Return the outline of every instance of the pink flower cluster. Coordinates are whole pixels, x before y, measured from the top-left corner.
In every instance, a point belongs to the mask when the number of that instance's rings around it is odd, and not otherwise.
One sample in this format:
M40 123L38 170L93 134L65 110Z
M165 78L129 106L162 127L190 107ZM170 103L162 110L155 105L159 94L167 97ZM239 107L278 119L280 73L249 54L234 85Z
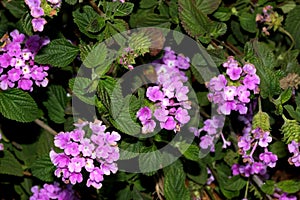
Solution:
M192 127L190 129L191 133L192 131L196 137L200 137L200 141L199 145L201 149L208 149L212 152L216 151L215 150L214 145L215 143L219 138L221 136L223 143L223 148L228 148L226 147L231 145L232 144L228 141L226 141L224 136L222 132L223 124L224 126L225 117L223 116L214 116L210 119L208 119L204 121L204 126L200 129L199 129ZM200 136L201 132L206 132L207 134Z
M270 35L269 31L268 30L273 27L269 26L272 24L272 20L271 15L273 12L273 7L270 5L268 5L263 8L263 14L261 15L262 14L257 14L256 17L256 22L263 23L267 25L267 27L265 26L263 26L262 31L264 34L269 35Z
M44 187L39 189L39 187L37 186L33 186L31 189L32 195L30 198L30 200L50 200L54 199L63 200L71 200L69 199L75 200L79 200L79 198L75 195L74 190L73 190L71 185L66 185L65 187L59 186L61 185L57 182L52 183L54 184L47 184L47 183L42 186Z
M300 152L299 150L300 142L295 142L294 140L289 144L288 145L288 149L290 153L293 153L293 156L288 159L288 160L291 165L296 165L294 166L299 167L300 165Z
M130 70L134 70L132 69L134 68L132 64L135 64L135 59L138 55L138 54L134 52L131 48L128 47L124 49L124 52L126 53L122 53L120 60L119 58L119 63L121 64Z
M83 174L90 174L85 184L89 187L92 186L98 189L102 187L102 182L104 179L103 175L110 175L111 172L116 173L118 169L116 162L119 158L119 149L116 142L120 140L120 136L116 131L109 132L105 132L107 126L102 125L102 121L97 120L93 123L84 122L74 125L78 128L70 132L61 132L55 136L55 141L54 139L55 146L63 150L61 153L57 153L53 150L50 151L50 157L52 162L57 168L55 171L55 175L62 178L66 183L71 182L71 184L81 183L83 180Z
M56 10L60 8L61 4L61 0L45 0L42 4L41 0L25 0L26 5L29 7L31 16L33 17L32 21L32 24L34 32L42 32L44 28L44 26L47 22L43 16L47 15L51 16L55 14L56 14ZM49 12L50 13L45 13L45 9Z
M265 175L267 166L268 167L274 168L278 159L277 155L274 154L268 150L268 146L272 139L270 132L264 131L260 128L257 128L251 131L251 128L246 128L243 136L239 138L238 143L239 151L242 156L245 165L234 164L232 167L232 171L233 175L243 174L244 176L248 177L253 174ZM264 151L258 155L258 159L254 159L254 152L261 152L262 149Z
M183 84L188 80L183 70L187 70L190 66L189 62L189 58L185 57L181 55L175 55L175 52L168 47L164 49L165 53L162 59L154 63L157 76L157 85L153 86L147 88L146 95L149 100L154 103L153 111L148 107L143 107L137 112L137 116L143 125L142 129L142 133L147 134L145 133L153 132L156 126L156 121L154 121L153 116L159 123L161 129L179 131L182 126L190 121L190 117L188 113L188 109L191 109L190 103L187 95L190 89Z
M17 87L23 90L32 91L33 89L33 83L38 86L46 87L48 83L48 79L46 78L48 74L46 71L49 69L49 66L37 65L34 61L35 56L41 48L42 46L47 45L50 41L49 39L41 37L37 35L30 36L27 40L24 34L18 32L18 30L15 30L10 33L12 40L8 38L5 42L6 42L4 47L0 48L0 87L2 90L6 90L9 88Z
M222 66L226 68L226 75L222 74L217 77L213 77L207 85L208 89L209 89L208 100L218 105L218 109L217 110L219 114L229 115L233 111L239 111L240 114L246 114L248 109L245 105L250 102L250 95L252 90L255 94L259 92L258 86L260 82L260 78L256 74L256 70L254 65L250 63L245 64L243 67L240 67L238 62L231 56L229 56L226 62L224 62Z

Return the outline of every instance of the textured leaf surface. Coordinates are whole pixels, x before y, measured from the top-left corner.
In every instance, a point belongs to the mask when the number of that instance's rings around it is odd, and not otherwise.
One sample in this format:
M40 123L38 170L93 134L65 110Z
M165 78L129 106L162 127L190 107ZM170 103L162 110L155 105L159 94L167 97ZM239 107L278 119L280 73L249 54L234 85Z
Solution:
M27 93L21 90L17 89L9 89L11 90L1 91L0 94L0 113L5 117L9 119L14 120L21 122L30 122L40 117L40 112L37 106L37 105L31 96Z
M64 67L71 63L75 58L79 52L79 48L71 44L68 40L64 39L56 39L52 41L47 46L43 48L35 58L35 61L40 64L49 64L53 66L60 67Z
M295 41L295 47L299 49L300 47L300 37L299 39L300 31L300 6L296 6L293 10L288 13L285 24L286 29L293 37Z
M0 174L4 174L16 176L20 176L19 177L23 176L23 172L21 164L18 161L13 155L11 152L4 150L3 153L3 158L1 155L0 160Z
M50 159L49 155L44 155L44 156L38 159L32 164L31 169L32 175L37 178L43 181L48 182L53 182L54 178L54 173L55 167L52 163Z

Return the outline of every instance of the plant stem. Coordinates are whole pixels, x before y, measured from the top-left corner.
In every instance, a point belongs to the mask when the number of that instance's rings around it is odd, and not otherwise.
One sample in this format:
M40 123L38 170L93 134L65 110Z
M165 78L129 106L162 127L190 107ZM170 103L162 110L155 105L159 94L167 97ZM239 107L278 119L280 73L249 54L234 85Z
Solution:
M103 12L97 5L93 0L89 0L89 3L93 8L101 17L105 17L105 13L103 13Z
M292 43L288 50L289 51L294 47L295 43L295 41L293 37L289 32L284 29L284 28L280 27L279 30L279 31L287 35L290 39Z
M244 198L247 199L248 193L249 184L250 180L248 178L246 185L245 193Z
M261 97L259 95L258 99L259 111L260 112L262 112Z
M51 134L55 136L55 135L59 134L49 126L42 121L38 119L37 118L34 122L41 127Z

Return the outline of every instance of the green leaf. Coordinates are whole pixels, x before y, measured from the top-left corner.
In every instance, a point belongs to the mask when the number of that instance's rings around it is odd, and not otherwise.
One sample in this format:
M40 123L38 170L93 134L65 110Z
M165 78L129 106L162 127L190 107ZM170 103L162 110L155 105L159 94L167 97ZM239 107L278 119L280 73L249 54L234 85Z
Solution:
M231 17L232 14L230 8L221 7L212 15L216 18L221 21L228 21Z
M287 154L286 147L285 143L284 143L281 141L277 141L275 142L268 147L270 147L270 151L275 154L276 154L278 158L284 158Z
M246 185L247 181L243 178L240 176L232 176L234 177L228 179L226 180L228 181L224 180L225 181L223 187L226 190L234 191L238 190L242 190Z
M79 0L65 0L66 2L67 3L71 5L75 5L78 1Z
M12 89L4 91L0 91L0 113L5 117L9 119L14 120L21 122L31 122L40 117L41 113L38 108L37 105L31 96L27 93L21 90L17 89Z
M107 57L108 50L105 44L104 43L100 43L98 44L97 44L91 49L89 53L87 53L85 58L83 60L83 65L88 68L94 68L104 64L105 63L106 65L105 61L106 55Z
M151 147L143 150L146 150L140 154L139 159L139 168L142 173L147 173L156 171L162 167L160 167L162 164L162 155L160 151L158 150L157 150L155 146L153 146Z
M147 9L147 8L151 8L157 5L158 5L158 1L156 0L141 0L139 4L140 4L140 8Z
M300 37L299 39L300 31L300 6L298 5L291 11L288 14L285 21L285 29L291 34L295 41L295 46L298 50L300 47Z
M195 0L196 5L194 6L196 7L200 10L205 14L212 14L219 6L221 2L221 0Z
M179 8L179 16L181 20L182 25L187 33L191 36L197 38L206 34L208 28L207 28L209 21L207 17L199 8L195 6L193 0L178 0Z
M112 15L117 16L126 16L130 14L133 10L134 6L134 4L129 2L122 3L118 2L106 2L106 10L111 11L109 12L115 13Z
M65 90L62 86L56 85L52 85L49 87L48 94L48 100L44 102L43 103L46 108L47 108L49 117L53 122L60 124L65 122L65 111L66 105L68 101L67 95Z
M6 1L2 1L4 7L6 7L13 16L17 18L21 18L26 11L26 9L25 4L23 0L15 0L11 1L7 0Z
M120 154L120 160L127 160L138 156L141 152L145 152L144 151L143 149L145 148L142 142L136 141L138 142L133 143L129 143L125 141L123 141L119 144Z
M263 192L270 195L274 194L275 188L275 182L272 180L268 180L260 187Z
M33 29L31 21L32 21L32 17L31 17L30 13L25 13L22 17L17 23L17 26L20 27L19 30L20 32L25 33L25 34L30 36L33 35Z
M219 22L213 22L210 24L209 31L211 36L215 38L216 38L225 34L227 30L227 25L225 23Z
M164 182L164 194L167 200L186 200L190 199L190 195L188 190L185 186L185 180L186 176L183 170L183 166L179 160L178 160L171 165L163 169L165 177Z
M233 34L238 41L242 43L245 43L245 34L242 33L240 27L240 23L237 22L232 20L231 23L231 29Z
M299 122L300 122L300 113L294 110L293 106L289 105L285 105L284 107L292 118L293 118Z
M299 191L300 189L300 183L299 181L291 180L283 180L285 181L280 181L280 182L276 184L277 188L281 189L284 192L291 193L295 193Z
M257 30L255 18L257 16L254 14L252 14L244 12L239 16L239 20L242 28L247 31L251 33L255 33Z
M53 66L60 67L64 67L70 64L75 58L78 54L79 52L79 48L71 44L71 42L65 39L56 39L51 41L48 45L41 50L38 55L35 56L35 61L40 64L49 64Z
M3 174L16 176L21 177L23 176L23 172L21 164L18 161L11 152L4 150L3 153L3 158L1 154L0 155L0 174Z
M72 88L73 93L82 101L90 105L95 105L95 95L93 92L89 93L88 88L92 85L93 81L91 79L83 77L77 77L73 79L70 79L69 84L70 88ZM96 79L95 81L97 81Z
M191 145L183 143L180 143L179 147L178 148L181 153L188 159L190 160L197 161L199 160L199 147L195 145Z
M280 5L279 8L282 9L283 13L287 13L294 9L296 7L296 3L293 1L286 1L282 3L284 4L282 5Z
M119 191L118 192L116 195L116 199L119 200L127 200L132 199L132 195L133 196L129 186L127 186L127 187Z
M32 164L31 169L32 175L37 178L43 181L48 182L53 182L54 180L54 175L55 167L51 161L49 155L48 156L47 154L42 157L38 159Z
M136 14L131 14L130 17L129 23L131 27L135 28L142 27L156 26L158 27L169 28L171 24L170 21L169 17L160 15L156 13L154 13L154 10L150 9L139 9Z
M105 19L98 14L98 13L94 11L92 7L88 6L84 6L82 9L82 13L80 9L78 9L73 12L74 21L77 25L80 31L86 35L91 38L97 38L99 34L96 34L104 28L105 24Z

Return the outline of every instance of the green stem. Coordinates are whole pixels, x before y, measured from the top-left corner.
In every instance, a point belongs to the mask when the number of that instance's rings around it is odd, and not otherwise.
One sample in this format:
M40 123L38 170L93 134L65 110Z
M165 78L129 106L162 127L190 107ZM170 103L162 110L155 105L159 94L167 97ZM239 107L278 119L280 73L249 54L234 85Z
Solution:
M259 95L258 99L259 111L260 112L262 112L261 97Z
M250 182L248 178L247 184L246 182L246 186L244 198L247 199L248 194L249 182Z
M289 49L287 50L289 51L294 47L295 43L295 41L293 37L289 32L284 29L285 28L280 27L279 30L280 32L286 34L290 39L292 43Z

